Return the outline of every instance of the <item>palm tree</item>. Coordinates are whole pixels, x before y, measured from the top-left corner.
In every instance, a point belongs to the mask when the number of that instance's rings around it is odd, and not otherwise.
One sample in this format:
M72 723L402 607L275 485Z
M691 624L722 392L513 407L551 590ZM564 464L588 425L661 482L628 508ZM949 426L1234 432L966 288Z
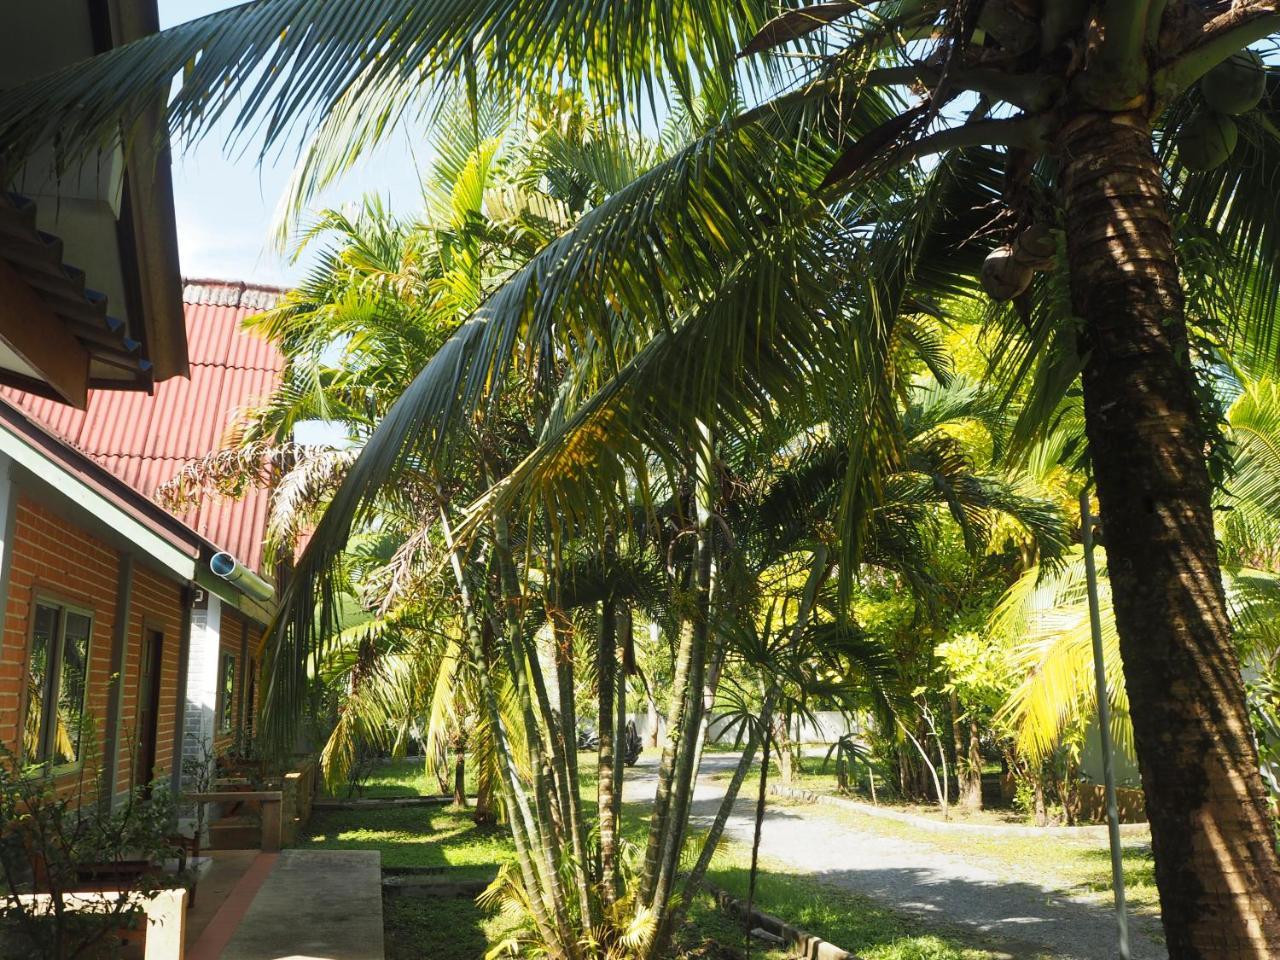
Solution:
M1083 727L1097 710L1082 551L1076 547L1058 569L1048 572L1032 566L1006 593L993 612L989 624L992 643L1006 651L1018 684L1000 711L1015 733L1019 750L1033 762L1044 760L1059 744L1065 729ZM1233 469L1216 515L1226 563L1224 574L1226 594L1241 657L1259 668L1273 660L1277 649L1275 621L1280 594L1280 569L1275 560L1280 503L1276 496L1280 475L1276 452L1280 445L1280 423L1277 419L1277 384L1267 379L1254 381L1241 374L1239 383L1223 383L1223 389L1236 393L1226 413L1227 433L1234 451ZM1099 590L1105 669L1114 740L1132 751L1134 732L1112 600L1112 587L1105 563L1099 570Z
M945 265L919 263L920 243L937 224L936 209L906 202L927 154L961 161L977 147L991 148L988 178L968 184L992 206L978 215L982 235L1018 242L988 263L990 289L1019 297L1045 254L1043 223L1062 224L1071 311L1079 317L1086 423L1103 515L1117 621L1154 841L1167 940L1173 957L1263 956L1280 946L1280 880L1218 566L1205 452L1208 435L1193 370L1171 220L1183 214L1216 230L1230 254L1261 250L1256 282L1262 306L1274 299L1276 209L1265 179L1273 149L1270 99L1253 115L1262 67L1238 52L1280 29L1280 16L1271 0L1076 3L895 1L789 9L771 21L764 0L615 5L377 2L353 6L338 0L258 0L166 31L3 95L0 106L9 165L54 140L65 156L111 142L183 74L167 109L171 130L187 133L232 110L242 130L264 117L268 144L302 121L313 134L299 192L341 172L399 116L428 114L445 87L487 84L523 93L581 75L601 101L640 107L667 90L687 104L695 89L729 92L719 123L583 216L487 302L423 372L355 469L325 533L347 527L363 496L407 448L446 450L450 424L498 388L514 359L641 334L651 346L610 360L620 379L602 395L616 397L659 359L684 349L691 389L723 406L717 424L791 384L826 375L821 353L848 349L817 334L844 285L833 274L865 270L869 228L842 244L828 232L833 201L848 225L895 224L899 256L858 278L864 293L906 271L917 282ZM890 296L861 297L853 367L840 372L870 423L847 438L860 452L883 427L884 336L907 300L902 281ZM793 42L803 55L737 66L737 53L759 54ZM859 454L848 479L847 507L872 481ZM845 509L847 561L857 553L859 510ZM739 111L732 107L739 90L763 97L780 90L775 100ZM768 332L738 321L747 307L768 318ZM580 425L606 404L602 398L579 408ZM1074 339L1074 327L1058 327L1049 338Z

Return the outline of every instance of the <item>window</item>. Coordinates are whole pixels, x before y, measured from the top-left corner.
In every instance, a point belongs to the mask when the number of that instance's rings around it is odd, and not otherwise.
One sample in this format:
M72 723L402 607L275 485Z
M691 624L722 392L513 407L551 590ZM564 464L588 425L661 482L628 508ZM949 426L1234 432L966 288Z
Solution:
M246 735L253 732L256 691L256 681L257 665L256 660L250 660L247 678L246 706L244 716L244 726Z
M79 762L87 726L86 701L92 619L91 613L46 601L37 601L34 610L30 656L28 662L28 690L24 742L26 763L33 765L46 764L54 768Z
M232 730L234 715L235 661L234 655L227 653L223 653L221 661L218 690L218 728L220 733L227 733Z

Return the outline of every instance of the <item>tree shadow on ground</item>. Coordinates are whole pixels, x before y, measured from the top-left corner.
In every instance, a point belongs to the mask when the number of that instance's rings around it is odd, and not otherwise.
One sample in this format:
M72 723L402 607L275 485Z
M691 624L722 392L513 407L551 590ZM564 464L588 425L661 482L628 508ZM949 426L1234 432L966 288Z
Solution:
M894 923L918 922L917 935L933 931L1020 959L1044 956L1088 960L1117 955L1115 921L1108 901L1083 902L1040 886L991 875L979 867L972 878L949 875L947 870L886 861L883 847L874 856L867 851L868 842L837 823L816 821L802 809L770 806L764 824L764 867L757 882L757 899L783 919L855 953L870 952L895 934ZM1159 942L1158 922L1150 917L1129 917L1133 960L1163 960L1168 954ZM718 863L708 878L738 897L746 896L748 868L744 862ZM753 802L739 803L728 832L732 839L749 843ZM698 800L693 803L694 823L704 827L715 814L719 800ZM832 896L814 897L812 881L820 882ZM770 850L785 857L786 866L768 856ZM940 861L955 869L955 859L940 855Z
M386 960L477 960L484 957L490 945L485 925L489 918L470 897L430 898L388 897L383 901Z
M478 827L469 812L436 807L407 807L393 809L316 811L299 845L322 849L355 850L380 849L383 867L446 867L460 879L493 876L497 865L512 858L510 837L503 827Z

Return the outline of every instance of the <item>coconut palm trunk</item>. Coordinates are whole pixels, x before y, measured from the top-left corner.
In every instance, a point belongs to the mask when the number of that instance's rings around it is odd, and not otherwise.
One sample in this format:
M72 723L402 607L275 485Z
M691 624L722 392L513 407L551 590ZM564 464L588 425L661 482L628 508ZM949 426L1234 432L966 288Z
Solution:
M1146 123L1127 115L1083 115L1064 129L1060 140L1073 306L1084 321L1086 417L1135 739L1150 822L1165 932L1171 958L1263 958L1280 951L1280 871L1222 587L1211 510L1211 484L1205 461L1205 436L1188 359L1187 333L1164 187Z

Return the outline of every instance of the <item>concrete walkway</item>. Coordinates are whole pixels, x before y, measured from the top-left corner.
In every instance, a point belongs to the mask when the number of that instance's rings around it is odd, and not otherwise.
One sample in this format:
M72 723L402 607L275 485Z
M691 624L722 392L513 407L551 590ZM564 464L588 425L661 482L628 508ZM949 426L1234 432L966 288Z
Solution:
M849 826L819 806L780 806L775 803L766 813L761 844L762 856L795 867L797 872L879 900L892 907L917 914L931 921L969 931L978 942L1020 959L1046 954L1061 960L1109 960L1118 956L1114 917L1108 906L1064 896L1049 886L1007 880L988 866L940 853L926 844ZM708 775L734 767L737 755L709 754L703 758L702 774L693 802L693 822L709 826L725 790L725 782L708 780ZM1132 960L1167 960L1167 951L1146 932L1153 929L1152 919L1131 917L1130 938ZM646 760L628 773L623 796L630 801L652 800L655 778L654 760ZM726 827L726 837L750 844L754 828L754 800L740 798Z
M380 852L374 851L285 850L279 853L219 956L221 960L384 960Z

